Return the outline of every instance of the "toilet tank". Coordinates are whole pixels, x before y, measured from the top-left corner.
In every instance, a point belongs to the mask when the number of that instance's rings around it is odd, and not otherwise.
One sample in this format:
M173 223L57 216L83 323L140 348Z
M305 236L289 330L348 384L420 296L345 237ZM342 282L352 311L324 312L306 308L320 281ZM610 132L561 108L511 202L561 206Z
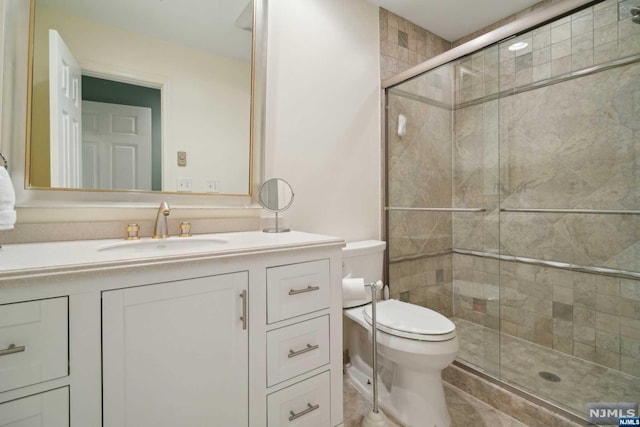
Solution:
M383 273L384 251L386 247L386 241L368 240L348 243L342 250L342 266L343 278L349 275L353 278L363 278L365 283L368 283L383 279ZM343 301L343 308L364 304L371 301L370 294L366 301Z

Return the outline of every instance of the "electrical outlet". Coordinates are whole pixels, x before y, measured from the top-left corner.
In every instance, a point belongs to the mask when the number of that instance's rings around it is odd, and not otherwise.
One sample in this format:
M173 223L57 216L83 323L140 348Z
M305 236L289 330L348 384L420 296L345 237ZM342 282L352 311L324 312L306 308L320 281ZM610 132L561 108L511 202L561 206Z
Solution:
M220 191L220 182L217 180L207 180L206 183L206 192L211 193L219 193Z
M188 177L189 178L177 178L176 186L178 192L191 192L192 190L192 178Z

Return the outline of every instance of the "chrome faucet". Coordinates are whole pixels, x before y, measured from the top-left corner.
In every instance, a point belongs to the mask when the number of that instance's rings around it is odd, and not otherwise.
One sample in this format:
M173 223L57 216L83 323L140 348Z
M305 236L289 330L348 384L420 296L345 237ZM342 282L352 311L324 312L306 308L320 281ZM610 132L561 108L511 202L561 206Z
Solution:
M169 237L167 221L167 217L170 215L171 211L170 207L166 202L162 202L159 207L157 214L154 231L153 238L156 239L168 238Z

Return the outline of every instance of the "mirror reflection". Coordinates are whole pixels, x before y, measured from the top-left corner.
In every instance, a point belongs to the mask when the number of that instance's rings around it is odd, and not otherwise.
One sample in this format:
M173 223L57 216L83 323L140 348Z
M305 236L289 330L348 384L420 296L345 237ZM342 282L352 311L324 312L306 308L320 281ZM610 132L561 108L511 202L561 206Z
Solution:
M292 188L288 182L280 178L273 178L264 182L261 186L259 192L259 200L261 205L268 210L275 212L275 228L264 228L262 232L271 233L276 233L289 232L290 228L281 228L279 220L279 213L288 209L293 204L294 194Z
M32 45L31 113L29 174L31 187L115 190L179 191L204 193L248 194L250 185L251 60L253 5L251 0L109 0L35 0Z
M271 211L276 212L280 212L284 211L290 207L293 201L294 195L292 188L288 182L280 178L273 178L266 181L261 185L259 195L259 200L262 206Z

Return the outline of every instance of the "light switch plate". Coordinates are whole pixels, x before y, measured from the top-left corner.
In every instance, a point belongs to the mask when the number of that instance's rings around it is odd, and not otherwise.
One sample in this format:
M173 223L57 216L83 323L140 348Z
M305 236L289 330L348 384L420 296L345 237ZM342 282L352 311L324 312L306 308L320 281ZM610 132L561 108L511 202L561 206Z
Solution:
M183 167L186 166L187 162L187 153L184 151L178 151L177 154L177 164L179 167Z

